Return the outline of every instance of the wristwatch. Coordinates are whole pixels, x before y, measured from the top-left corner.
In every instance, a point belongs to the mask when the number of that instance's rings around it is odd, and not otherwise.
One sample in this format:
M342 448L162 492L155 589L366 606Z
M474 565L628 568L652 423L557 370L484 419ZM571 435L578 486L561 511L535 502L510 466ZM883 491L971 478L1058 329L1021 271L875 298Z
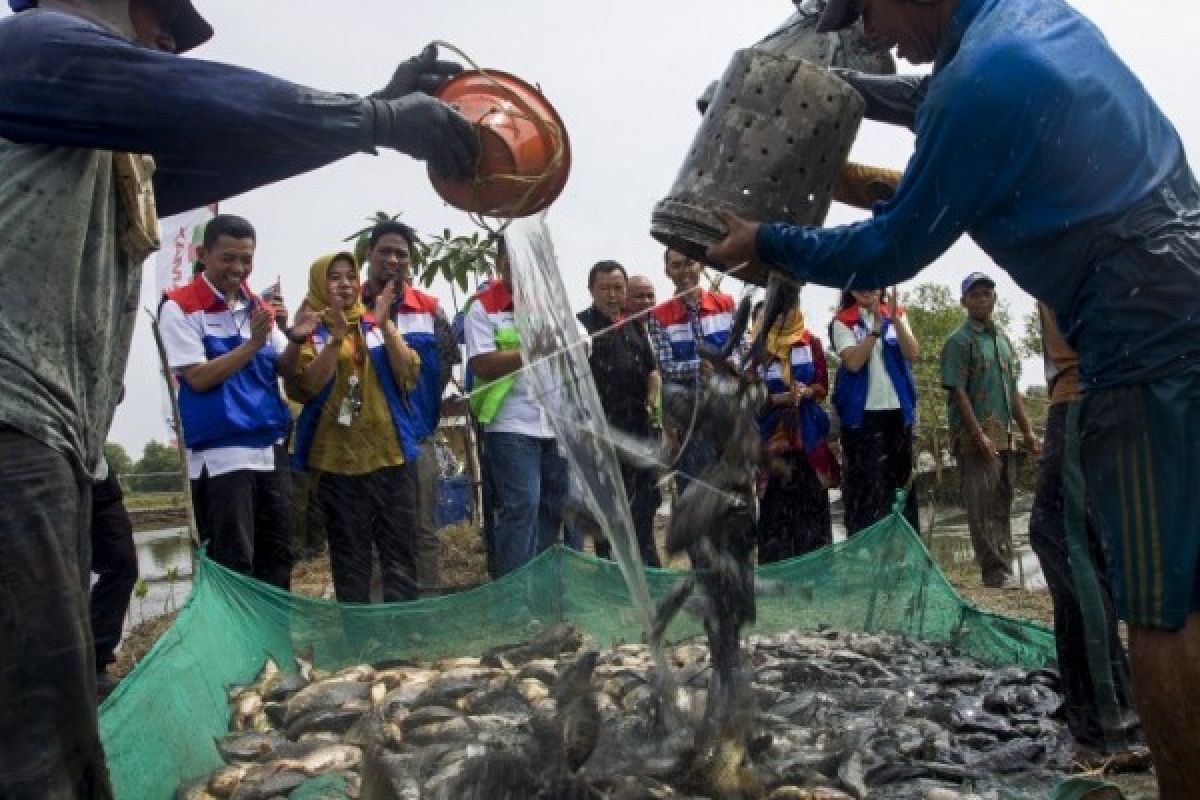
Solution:
M302 345L307 342L307 337L303 336L298 336L294 334L292 329L288 328L284 332L286 338L291 342L295 344Z

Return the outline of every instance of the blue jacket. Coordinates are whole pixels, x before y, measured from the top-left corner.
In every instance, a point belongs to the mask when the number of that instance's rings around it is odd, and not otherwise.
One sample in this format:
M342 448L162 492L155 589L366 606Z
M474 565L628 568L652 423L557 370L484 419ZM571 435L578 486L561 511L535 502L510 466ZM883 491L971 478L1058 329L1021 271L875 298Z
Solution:
M883 363L896 393L906 425L911 426L915 421L916 397L915 382L908 361L904 358L895 335L888 337L893 328L891 320L885 314L881 335ZM862 427L869 384L869 363L857 372L850 372L842 362L839 366L833 397L833 402L842 425L851 429ZM835 317L852 330L864 335L867 331L858 308L854 306L838 313Z
M224 447L262 448L275 444L286 436L291 423L291 415L279 391L276 366L279 354L269 339L248 363L214 388L197 392L185 381L179 381L178 400L186 447L194 452ZM201 339L206 358L212 360L226 354L241 345L247 338L230 316L225 301L215 294L206 280L199 278L165 296L178 305L185 315L200 317L199 325L205 332ZM248 295L252 306L261 303L255 296Z
M422 359L416 388L408 395L413 407L414 432L419 441L435 434L440 419L442 391L442 365L435 324L439 304L436 297L406 286L403 296L398 299L395 321L406 342Z
M800 280L836 287L877 288L909 279L967 232L1020 286L1051 307L1080 358L1081 376L1094 387L1146 381L1178 369L1182 361L1200 355L1200 196L1177 133L1129 68L1120 60L1094 25L1062 0L961 0L916 118L916 147L894 199L878 206L872 219L828 230L788 225L763 225L756 240L761 258L787 267Z
M381 335L371 320L364 317L360 323L373 369L369 374L380 382L405 460L410 463L418 458L421 425L414 415L406 393L399 386L394 377ZM334 382L331 378L329 383L305 405L297 421L291 467L298 471L308 471L308 460L322 411L330 396ZM322 325L314 334L313 339L318 351L330 340L328 330Z

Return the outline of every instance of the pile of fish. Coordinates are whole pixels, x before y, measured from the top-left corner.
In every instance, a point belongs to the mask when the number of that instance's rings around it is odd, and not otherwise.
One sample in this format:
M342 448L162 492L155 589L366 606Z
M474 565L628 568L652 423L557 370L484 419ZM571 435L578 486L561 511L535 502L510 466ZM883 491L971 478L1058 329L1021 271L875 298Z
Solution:
M391 663L353 666L328 674L297 658L298 671L285 671L269 660L252 685L230 689L231 729L215 743L227 766L179 788L177 798L252 800L293 797L418 798L771 798L778 800L861 798L940 800L1045 796L1067 767L1069 737L1054 715L1061 702L1055 672L985 667L942 646L891 635L826 632L747 637L742 654L742 724L704 775L686 771L687 747L702 719L712 670L707 646L684 642L666 651L675 673L669 684L656 680L650 651L639 644L598 652L570 628L558 628L530 643L494 650L479 658L452 658L429 664ZM658 686L673 686L665 700Z

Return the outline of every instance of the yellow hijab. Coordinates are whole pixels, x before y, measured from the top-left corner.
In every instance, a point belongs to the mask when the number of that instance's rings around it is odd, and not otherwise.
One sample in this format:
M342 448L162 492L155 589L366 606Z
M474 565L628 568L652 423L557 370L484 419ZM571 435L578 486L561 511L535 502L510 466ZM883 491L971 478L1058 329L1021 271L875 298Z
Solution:
M353 267L357 279L359 267L353 255L347 251L320 256L310 267L308 290L305 300L306 308L319 313L323 313L331 308L331 303L327 288L329 271L335 262L341 260L348 261ZM351 330L356 329L366 309L361 300L361 285L360 283L359 294L352 306L344 312Z
M782 379L787 386L792 384L791 369L791 350L795 345L804 341L806 330L805 318L802 310L797 305L780 319L775 324L767 333L766 344L767 351L780 362ZM757 338L757 329L753 334Z

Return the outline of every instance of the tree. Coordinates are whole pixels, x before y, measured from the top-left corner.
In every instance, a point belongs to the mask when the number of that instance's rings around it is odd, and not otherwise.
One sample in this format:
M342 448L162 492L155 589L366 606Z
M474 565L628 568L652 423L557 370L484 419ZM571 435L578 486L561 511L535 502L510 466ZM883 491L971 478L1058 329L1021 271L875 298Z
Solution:
M1023 318L1023 332L1017 344L1021 357L1026 358L1043 356L1043 340L1040 314L1036 310Z
M941 383L940 353L945 342L966 320L965 310L950 288L942 284L925 283L917 286L910 292L906 293L903 301L911 328L919 344L919 354L913 369L918 395L918 421L923 428L940 428L946 424L946 393Z
M180 460L177 448L152 440L145 445L142 457L132 468L129 475L130 490L147 492L180 491Z
M477 280L480 275L491 275L496 255L495 241L492 237L481 237L477 231L469 235L453 236L449 229L445 229L440 237L434 236L429 243L420 245L419 280L427 289L439 276L450 285L456 312L460 309L458 291L468 294L469 288ZM473 276L477 279L471 282Z
M124 447L118 443L109 441L105 443L104 448L105 457L111 471L119 475L128 475L132 470L134 466L134 462Z

